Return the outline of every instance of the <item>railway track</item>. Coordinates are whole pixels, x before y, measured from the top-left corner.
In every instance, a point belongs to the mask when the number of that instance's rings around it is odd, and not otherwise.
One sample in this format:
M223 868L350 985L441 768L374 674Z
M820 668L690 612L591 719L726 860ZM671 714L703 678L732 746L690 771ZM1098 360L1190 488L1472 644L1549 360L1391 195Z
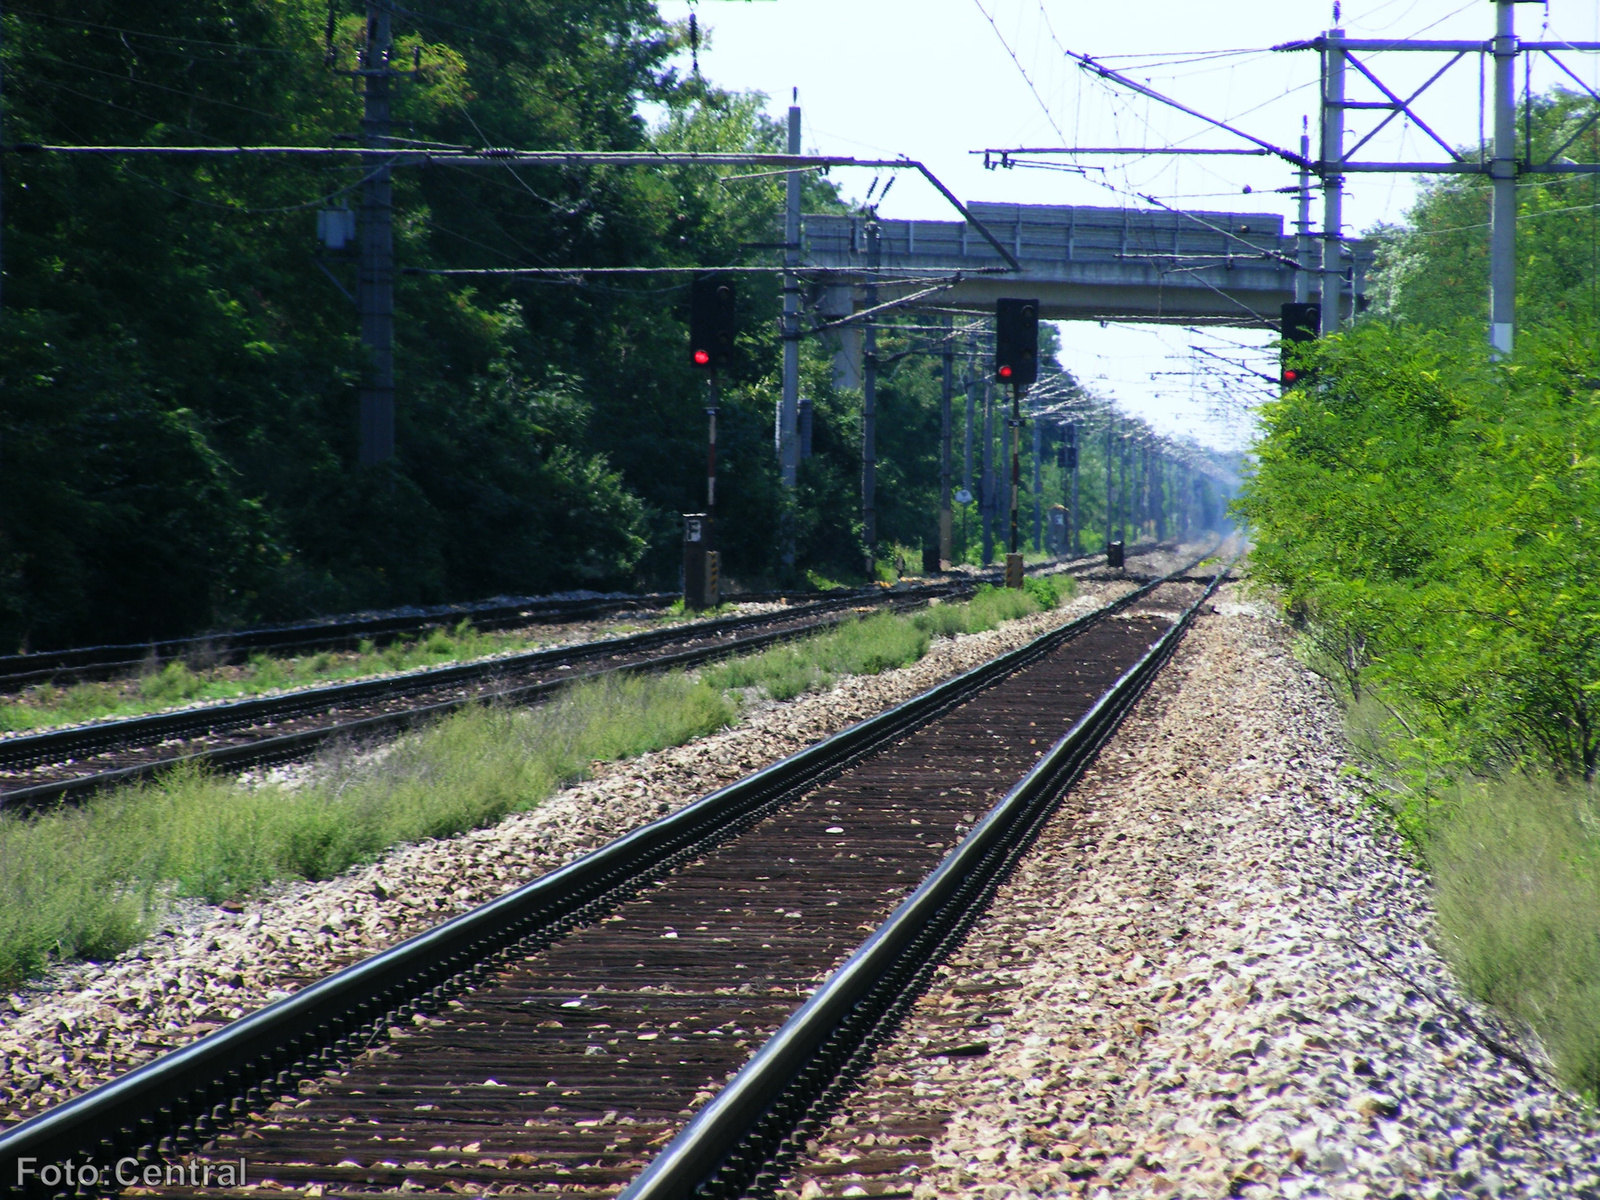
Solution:
M69 648L22 654L0 655L0 694L13 693L37 683L66 684L133 674L174 661L201 662L210 665L237 663L260 651L281 655L355 649L366 640L378 645L467 622L480 631L598 620L633 613L657 613L679 600L678 593L643 593L580 599L523 598L448 605L214 633L193 637ZM870 597L878 589L860 589L843 595L802 590L744 593L724 597L731 602L811 601ZM1099 556L1086 556L1069 564L1069 570L1097 560ZM1154 548L1151 544L1128 548L1130 557Z
M780 612L718 619L577 644L354 682L301 689L276 695L101 722L0 739L0 810L33 807L144 778L183 762L230 770L293 761L335 738L368 738L401 730L486 700L527 704L574 680L615 671L659 670L694 665L812 633L868 609L900 610L925 604L932 598L970 593L975 583L954 581L872 596L849 595L805 604Z
M0 1135L0 1189L49 1195L49 1178L13 1188L20 1159L113 1171L117 1163L170 1194L190 1194L209 1163L216 1195L223 1165L245 1161L248 1180L351 1194L395 1188L572 1197L730 1195L770 1185L788 1140L813 1127L1029 841L1064 786L1081 771L1176 644L1211 584L1156 581L1090 615L619 839L594 853Z
M149 777L182 763L226 770L275 765L304 758L332 739L361 740L395 733L484 700L529 704L572 680L615 671L659 670L696 665L729 654L747 652L825 628L852 613L882 606L898 611L940 598L967 594L986 579L981 575L917 584L903 590L840 594L775 613L717 619L554 648L346 683L303 688L272 696L219 703L0 738L0 811L36 808ZM1079 578L1097 578L1095 556L1069 563L1065 569Z
M240 662L256 652L304 653L355 648L365 640L379 645L468 621L479 631L592 620L633 612L659 612L679 598L675 594L654 593L633 596L559 600L542 598L435 606L418 610L365 615L139 643L111 644L0 656L0 693L12 692L40 682L66 683L109 678L176 661L202 661L208 664ZM762 599L759 595L731 599Z

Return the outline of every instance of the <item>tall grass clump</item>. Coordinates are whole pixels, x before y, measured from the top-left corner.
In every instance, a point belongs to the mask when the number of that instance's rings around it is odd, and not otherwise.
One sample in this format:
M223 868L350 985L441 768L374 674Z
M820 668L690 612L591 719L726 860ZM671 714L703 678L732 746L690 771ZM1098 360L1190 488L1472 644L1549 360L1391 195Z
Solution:
M317 784L297 789L271 785L251 789L193 770L180 770L79 806L34 817L0 816L0 986L13 986L56 959L108 957L137 942L174 898L195 897L215 903L281 879L327 879L400 843L452 836L536 805L559 788L584 777L595 760L613 760L681 743L729 725L738 711L731 699L705 684L675 674L656 677L610 677L574 686L545 706L527 710L469 708L373 757L349 754L329 761Z
M924 656L934 638L986 631L1007 621L1055 607L1072 591L1073 581L1068 576L1028 579L1022 591L982 586L970 602L936 605L909 616L883 614L847 621L832 631L707 669L702 677L716 688L732 690L759 689L774 700L788 700L807 691L826 689L838 675L874 674L911 664Z
M1592 786L1523 777L1461 786L1444 799L1428 823L1423 848L1434 877L1441 946L1461 979L1476 996L1508 1013L1537 1034L1566 1084L1594 1099L1600 1098L1600 797Z
M701 675L709 685L720 690L760 689L774 700L788 700L807 691L826 689L837 675L875 674L917 661L927 652L932 635L908 619L890 614L877 614L866 618L848 620L828 632L707 668Z

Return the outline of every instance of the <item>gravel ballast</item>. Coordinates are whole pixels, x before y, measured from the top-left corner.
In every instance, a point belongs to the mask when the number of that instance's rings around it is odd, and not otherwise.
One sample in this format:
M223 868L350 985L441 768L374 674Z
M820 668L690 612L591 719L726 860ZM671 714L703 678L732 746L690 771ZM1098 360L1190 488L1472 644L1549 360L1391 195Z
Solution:
M753 706L738 727L679 747L595 768L593 779L559 793L538 808L461 837L397 848L373 864L326 882L289 884L227 911L195 902L179 906L158 934L114 961L65 966L34 987L0 999L0 1123L26 1118L196 1038L335 969L359 960L557 867L628 831L1077 617L1133 588L1131 583L1087 584L1060 609L1009 623L995 631L935 641L926 658L904 669L841 679L831 690L785 703Z
M1075 791L954 959L946 965L841 1116L811 1147L784 1191L790 1197L879 1195L1009 1197L1315 1197L1600 1196L1600 1126L1593 1112L1554 1087L1532 1047L1527 1068L1489 1047L1516 1048L1519 1040L1462 995L1432 947L1428 889L1389 830L1346 782L1340 717L1324 686L1292 659L1283 624L1227 587Z

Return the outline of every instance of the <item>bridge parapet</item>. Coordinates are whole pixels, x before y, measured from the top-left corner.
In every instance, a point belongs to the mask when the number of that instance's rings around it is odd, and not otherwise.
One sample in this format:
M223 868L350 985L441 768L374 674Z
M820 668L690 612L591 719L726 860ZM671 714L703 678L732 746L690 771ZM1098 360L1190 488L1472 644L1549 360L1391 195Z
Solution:
M1010 249L1024 270L966 277L952 289L927 298L928 305L989 311L998 296L1038 295L1046 319L1138 320L1168 323L1258 326L1277 323L1280 304L1294 299L1295 237L1285 236L1281 216L1260 213L1194 212L979 202L967 205L973 216ZM884 268L947 272L1004 267L1004 259L968 222L879 219L881 259ZM804 218L807 259L819 267L862 267L866 257L865 217L821 214ZM1370 243L1352 242L1356 292L1360 296L1371 255ZM848 309L832 296L831 311Z

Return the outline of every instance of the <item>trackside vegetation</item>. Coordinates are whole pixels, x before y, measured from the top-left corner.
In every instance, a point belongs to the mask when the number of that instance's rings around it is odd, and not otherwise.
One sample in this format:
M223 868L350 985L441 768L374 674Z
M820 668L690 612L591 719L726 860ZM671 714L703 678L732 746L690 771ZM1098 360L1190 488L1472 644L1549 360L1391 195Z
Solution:
M427 274L541 266L644 269L771 264L785 196L782 178L729 166L540 165L395 167L396 457L362 466L357 445L359 383L367 360L351 302L356 256L318 244L317 211L360 204L361 163L279 155L119 157L35 153L8 155L2 178L6 269L0 360L0 651L142 641L314 614L580 588L676 587L684 513L704 507L705 376L687 360L688 286L679 275L585 280ZM355 68L366 37L361 4L315 0L63 0L0 10L7 143L49 145L340 147L360 131L362 104ZM760 95L727 92L688 67L688 20L668 20L651 0L438 0L395 11L395 57L418 68L393 86L393 134L402 144L608 151L781 152L786 136ZM836 386L830 351L813 338L802 342L802 391L812 403L811 449L792 497L782 485L770 442L780 378L779 285L768 276L739 284L739 339L720 383L718 536L725 579L790 587L775 530L793 530L797 563L828 578L862 581L865 550L858 516L861 392ZM912 328L883 332L878 443L880 545L920 551L937 533L940 366ZM808 172L802 184L806 213L847 211L835 183ZM1047 504L1062 495L1059 467L1046 466ZM1093 527L1098 499L1087 488L1083 518ZM1059 371L1047 333L1042 368Z
M27 689L0 703L0 731L18 731L104 718L138 715L200 701L248 697L284 689L347 681L376 675L446 665L537 648L554 642L546 630L478 630L465 619L450 629L436 628L419 637L397 640L380 647L364 640L352 651L327 651L282 657L259 652L242 664L213 666L175 661L128 679L65 685L41 684ZM622 636L644 626L685 619L680 601L661 615L607 626L603 636ZM714 613L688 614L688 619L726 615L734 610L730 604Z
M1252 572L1274 591L1299 629L1307 658L1343 693L1355 744L1437 886L1439 943L1471 990L1538 1034L1569 1087L1600 1097L1600 557L1600 187L1592 175L1519 189L1519 324L1514 357L1493 362L1484 346L1487 192L1479 181L1444 183L1423 196L1406 229L1389 232L1378 309L1342 334L1307 347L1301 359L1311 381L1264 406L1255 469L1237 509L1253 529ZM1533 101L1534 150L1580 135L1567 152L1586 161L1600 160L1600 138L1579 128L1596 108L1589 100L1561 93Z
M991 629L1011 619L1053 607L1072 589L1070 578L1031 580L1025 593L986 589L967 604L945 604L911 615L878 614L760 655L713 666L701 672L601 679L577 683L536 709L475 706L372 755L333 750L305 786L245 785L189 769L38 816L0 816L0 986L15 986L59 960L110 957L138 941L176 899L222 902L286 879L325 880L398 844L456 835L536 806L560 788L586 777L596 765L683 743L733 724L748 696L783 698L826 687L840 675L876 673L918 661L936 637Z

